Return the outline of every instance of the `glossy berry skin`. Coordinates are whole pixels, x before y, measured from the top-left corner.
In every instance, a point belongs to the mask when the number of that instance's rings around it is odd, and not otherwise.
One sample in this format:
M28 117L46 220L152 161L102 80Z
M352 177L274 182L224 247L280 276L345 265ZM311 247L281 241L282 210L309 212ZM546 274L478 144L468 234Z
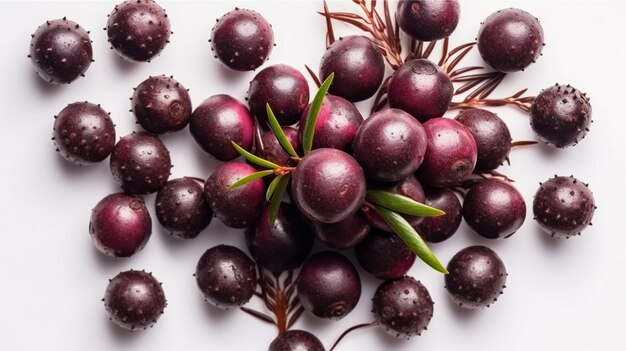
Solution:
M253 70L261 66L268 58L274 45L274 38L271 26L263 16L253 10L236 8L220 18L212 29L211 38L211 50L220 61L232 70L241 71L248 71Z
M448 264L447 269L449 274L445 275L445 286L454 303L463 308L470 309L477 309L488 307L495 302L502 292L505 287L507 276L506 268L500 257L492 250L483 246L472 246L464 249L455 254Z
M363 203L365 197L366 185L363 171L359 165L350 155L335 149L324 148L314 150L302 158L293 174L291 188L293 201L301 212L310 219L325 223L336 223L346 218L357 211Z
M372 115L362 124L357 132L352 146L354 157L363 168L368 179L389 182L395 182L406 178L418 169L424 158L427 146L426 135L423 127L417 120L407 113L398 109L386 109Z
M128 195L121 193L108 195L104 198L92 209L89 227L89 231L94 245L101 253L114 257L129 257L139 251L145 246L151 235L152 231L152 223L150 215L147 209L143 198L139 196Z
M429 119L443 116L451 102L453 94L453 86L451 81L447 74L442 71L441 68L431 61L424 59L416 59L405 63L394 73L389 83L388 92L389 105L393 108L398 108L405 111L423 123Z
M488 239L507 238L514 234L521 226L525 220L526 212L526 206L523 198L519 191L509 183L498 179L491 178L478 181L478 182L471 186L465 197L463 204L463 216L468 225L478 234Z
M161 284L150 272L131 270L120 273L110 280L105 291L103 301L107 312L111 321L120 327L131 331L139 329L146 329L154 326L163 313L167 303Z
M352 102L362 101L371 97L376 93L381 84L384 77L385 67L384 59L378 48L368 38L363 36L354 35L340 38L327 48L321 60L319 74L320 80L325 80L331 73L335 74L332 85L329 90L330 94L342 97Z
M566 238L576 235L580 235L581 231L590 225L596 208L593 194L586 184L573 177L556 176L542 183L535 194L533 202L533 208L534 218L541 228L547 233L553 237Z
M115 131L115 127L109 115L98 105L87 102L77 102L68 105L56 116L53 128L53 140L57 150L63 158L77 165L88 165L100 162L110 155L114 148L116 135Z
M413 228L420 234L425 241L433 243L438 243L446 240L452 236L458 229L462 220L462 207L460 202L454 192L448 188L436 188L428 187L424 189L425 193L425 204L432 207L445 211L444 215L432 217L426 217Z
M569 85L566 86L557 84L544 90L536 97L531 106L530 111L530 123L533 130L541 141L559 148L563 148L575 145L584 138L589 130L590 123L592 122L592 108L589 100L584 93Z
M119 56L129 61L144 62L148 62L160 54L161 52L169 42L171 31L169 19L164 9L152 0L127 0L115 6L114 10L109 15L106 28L108 40L112 47Z
M477 160L475 168L475 172L484 172L494 170L504 162L508 157L511 147L512 140L509 129L502 119L495 114L489 111L480 109L469 109L463 111L456 116L455 120L466 126L471 133L477 145Z
M378 324L390 335L400 338L409 338L422 333L427 327L433 315L434 305L430 295L426 287L411 277L405 276L396 280L389 280L382 283L376 290L373 300L373 313Z
M403 31L419 41L430 41L442 39L451 35L456 28L460 15L460 3L456 0L422 0L416 1L400 0L396 11L398 24Z
M190 97L185 87L171 77L162 75L150 77L137 86L132 97L132 110L139 124L147 131L154 134L159 134L178 131L186 127L189 122L192 111L192 106Z
M274 225L270 228L269 217L269 205L264 207L255 224L246 229L246 243L249 250L256 263L262 267L274 273L280 273L284 271L298 268L308 256L312 250L314 238L311 232L294 206L288 203L281 203Z
M145 132L133 132L121 138L115 146L110 159L110 169L117 184L126 192L132 194L144 194L156 192L164 186L168 179L170 174L170 170L172 166L169 152L165 146L159 138Z
M207 250L201 257L196 267L196 271L195 275L197 284L206 301L215 307L223 309L235 308L243 305L248 302L255 292L257 282L256 279L256 268L254 262L242 251L234 246L224 245L218 245Z
M444 187L456 185L462 181L473 172L477 159L477 146L470 131L460 123L454 120L446 118L435 118L428 121L423 125L427 136L427 148L423 163L416 173L419 180L424 184L437 187Z
M272 131L267 131L262 134L261 139L262 147L258 143L253 151L254 154L266 160L282 166L295 166L295 162L292 157L282 146ZM283 131L287 139L294 148L297 154L301 155L301 147L298 136L298 130L290 127L282 127Z
M240 155L232 145L231 141L236 143L247 151L251 150L253 142L254 130L254 121L247 107L238 100L228 95L214 95L203 101L193 112L190 120L189 129L194 139L203 150L215 158L222 161L229 161L239 157Z
M54 84L69 84L86 72L92 62L93 52L89 32L75 22L65 18L48 21L39 26L31 38L29 57L38 76L47 82Z
M378 279L387 280L399 279L406 274L415 262L416 256L400 238L394 233L390 233L377 230L372 230L365 239L355 247L356 258L363 269Z
M155 204L157 218L160 223L169 233L173 237L185 239L193 239L210 224L212 218L212 214L210 209L204 198L203 187L199 182L191 178L185 177L169 180L157 194Z
M309 332L301 330L287 330L276 337L270 345L268 351L325 351L324 346L318 338Z
M231 190L227 189L233 184L242 178L256 172L256 169L247 164L233 161L222 164L217 167L206 180L204 188L204 197L215 216L227 226L234 228L244 228L255 221L265 202L265 191L263 181L258 179L237 188Z
M336 252L326 251L313 255L306 260L299 273L297 281L297 293L300 301L305 310L320 318L337 320L341 319L351 312L358 302L361 294L361 283L358 273L350 261Z
M350 153L352 149L352 144L358 130L364 119L356 107L349 101L341 97L332 95L326 95L323 100L318 115L314 131L313 148L335 148ZM302 114L300 119L298 131L299 139L303 140L304 130L310 108L310 103Z
M538 19L529 13L520 9L510 8L497 11L486 18L479 30L477 40L477 46L480 54L485 61L497 71L508 73L524 70L528 66L536 61L540 55L544 44L544 33Z
M338 222L334 223L325 223L309 220L309 224L316 238L326 246L336 250L345 250L353 247L366 238L369 232L371 227L361 212L357 212Z

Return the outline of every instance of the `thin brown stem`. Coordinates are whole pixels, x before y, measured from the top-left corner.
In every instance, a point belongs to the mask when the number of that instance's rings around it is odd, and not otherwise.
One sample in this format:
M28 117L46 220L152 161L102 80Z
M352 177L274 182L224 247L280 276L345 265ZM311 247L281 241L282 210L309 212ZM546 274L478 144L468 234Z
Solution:
M536 141L515 141L511 143L511 148L515 148L525 146L538 144L538 142Z
M318 89L320 88L321 84L320 80L310 67L307 66L309 65L305 65L305 67L309 74L312 78Z
M365 323L356 325L349 328L344 331L338 338L329 350L329 351L333 351L337 345L341 342L343 338L349 334L351 332L358 329L369 327L376 325L377 325L377 321L372 321L374 322Z
M336 41L332 24L331 19L328 15L329 12L326 0L323 1L323 2L325 18L327 27L326 44L327 48L328 47Z
M262 321L269 324L276 325L276 323L272 318L265 314L249 308L245 307L240 307L241 308L239 309L253 317Z
M438 64L441 68L443 66L448 56L449 37L445 37L444 40L443 44L442 53L440 60Z
M379 111L387 102L387 95L389 82L392 76L388 76L390 77L385 78L379 89L375 98L373 106L371 112L372 113Z

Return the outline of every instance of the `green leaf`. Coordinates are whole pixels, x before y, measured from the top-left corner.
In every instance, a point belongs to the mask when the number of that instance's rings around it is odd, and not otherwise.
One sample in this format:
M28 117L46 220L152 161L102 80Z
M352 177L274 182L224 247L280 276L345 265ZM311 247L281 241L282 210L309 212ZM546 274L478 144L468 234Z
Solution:
M233 141L231 141L231 143L236 150L237 150L239 154L247 160L253 163L266 168L277 169L275 168L280 168L280 166L272 162L263 159L247 151Z
M448 274L447 270L441 263L418 233L415 230L401 215L388 209L378 206L373 206L376 211L383 219L405 243L421 260L434 269L444 274Z
M330 86L334 77L334 73L331 73L322 84L315 96L311 104L308 114L303 135L303 149L305 154L308 154L312 149L315 127L320 109L324 98L327 93Z
M277 217L279 208L283 197L289 183L290 178L290 174L286 175L279 180L275 189L272 195L269 208L269 216L270 216L269 220L270 228L272 228Z
M283 176L276 176L271 182L268 187L266 194L266 201L270 202L271 197L282 177Z
M256 172L240 179L229 187L228 190L232 190L239 187L258 179L274 174L274 170L264 170L262 171Z
M440 216L445 214L445 212L418 202L406 196L387 191L377 190L369 190L366 196L367 201L393 211L414 216L430 217L435 216Z
M291 156L295 157L299 157L291 144L284 133L284 132L276 118L269 104L266 104L266 109L269 121L270 127L275 136L281 145Z

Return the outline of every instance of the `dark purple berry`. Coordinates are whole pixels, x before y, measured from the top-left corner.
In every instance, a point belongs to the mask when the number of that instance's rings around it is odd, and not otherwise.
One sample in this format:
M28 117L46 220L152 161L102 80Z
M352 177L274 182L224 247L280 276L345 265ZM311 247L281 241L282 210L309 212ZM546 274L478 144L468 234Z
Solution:
M420 0L416 1L400 0L397 7L396 18L401 29L412 37L420 41L428 41L439 40L449 36L455 29L458 23L460 15L460 3L456 0Z
M424 123L428 144L423 162L417 172L418 179L423 183L431 186L442 187L455 185L461 182L473 172L477 158L477 146L470 131L462 124L454 120L446 118L435 118Z
M32 36L29 56L38 76L47 82L55 84L68 84L86 72L92 62L93 52L89 32L75 22L64 18L49 21L39 26Z
M433 315L434 305L428 290L420 282L409 276L405 276L400 279L385 281L377 288L373 300L373 313L378 324L390 335L400 338L409 338L422 333L427 327Z
M250 109L254 116L263 121L268 121L266 109L266 104L269 104L280 125L286 126L294 124L299 121L302 112L306 107L309 101L309 88L308 83L302 74L296 69L290 66L282 64L269 66L265 68L256 75L250 83L248 94L248 101Z
M168 231L171 236L186 239L193 239L210 224L212 218L212 214L210 209L204 198L203 187L199 182L191 178L184 177L171 180L167 182L157 194L155 203L157 217L161 225Z
M534 219L544 231L552 236L568 238L575 235L580 235L581 231L590 225L596 208L593 194L586 184L573 177L556 176L541 184L534 197L533 206Z
M258 265L272 272L279 273L297 268L301 265L311 252L313 245L314 237L301 216L293 205L286 203L281 203L276 219L271 228L269 221L269 206L264 207L255 224L246 230L246 243L251 254Z
M276 337L270 345L268 351L325 351L324 347L320 340L317 337L310 333L302 330L287 330Z
M342 97L352 102L362 101L371 97L376 93L382 82L385 71L385 65L383 57L380 51L368 37L354 35L340 38L327 48L321 60L319 74L322 80L326 79L331 73L335 73L332 85L329 90L330 94Z
M204 191L205 198L215 216L227 226L235 228L244 228L255 221L265 202L265 192L263 180L259 179L255 180L237 188L230 190L228 188L242 178L256 172L254 168L247 164L239 162L231 161L218 166L208 178L205 182Z
M366 176L370 179L388 182L395 182L406 178L414 173L422 163L427 146L426 135L423 127L420 122L404 111L397 109L387 109L371 115L360 127L356 135L352 146L354 157L363 168Z
M131 331L139 329L146 329L153 326L163 313L167 303L161 284L150 272L131 270L120 273L110 280L102 300L111 321L120 327Z
M56 116L53 129L53 139L57 150L63 158L77 165L88 165L102 161L112 153L115 143L115 127L108 114L100 106L87 102L77 102L68 105Z
M462 209L460 201L453 191L447 188L434 188L428 187L424 189L426 198L425 203L427 205L441 210L446 213L440 216L430 217L424 217L423 220L414 227L424 240L432 243L436 243L444 241L451 237L457 230L462 220Z
M263 16L253 10L236 8L220 18L212 29L211 38L211 49L219 60L225 65L231 69L238 71L246 71L253 70L261 66L268 58L274 45L274 38L271 26Z
M453 301L461 307L469 309L476 309L488 307L495 302L502 293L506 283L507 275L506 269L503 262L497 254L489 248L482 246L472 246L459 251L449 262L447 268L449 274L445 275L445 287L448 291Z
M169 42L171 31L169 19L164 9L152 0L127 0L115 6L108 18L106 30L109 42L118 55L127 60L141 62L148 62L160 54L161 52Z
M241 156L232 145L231 140L246 150L250 151L253 143L254 129L254 121L247 107L238 100L228 95L214 95L203 101L201 105L194 110L191 116L189 129L196 142L200 145L203 150L220 161L229 161Z
M355 247L356 258L363 269L378 279L387 280L398 279L406 274L415 262L416 256L400 238L394 233L385 232L378 230L371 230L366 239Z
M195 275L197 284L207 302L216 307L224 309L235 308L243 305L249 301L254 294L257 285L256 276L256 268L254 262L242 251L234 246L222 245L218 245L207 250L201 257L197 265Z
M347 258L335 252L325 251L313 255L306 260L299 273L297 281L297 290L298 298L305 310L320 318L339 320L351 312L358 302L361 294L361 282L357 271Z
M519 9L510 8L497 11L485 19L478 32L477 45L480 55L488 64L498 71L506 73L520 71L536 61L540 55L544 44L544 37L543 30L537 18L529 13Z
M365 239L370 230L370 226L363 214L359 211L336 223L325 223L309 220L309 223L316 238L325 245L332 249L341 250L352 248L360 242Z
M453 86L451 81L447 74L442 71L441 68L431 61L424 59L417 59L408 62L401 66L393 75L389 83L388 92L389 105L394 108L402 109L423 123L429 119L443 116L451 102L453 94Z
M111 171L116 182L125 192L133 194L145 194L155 192L162 188L169 178L171 166L170 154L168 150L159 138L145 132L133 132L125 136L116 144L110 159L110 165Z
M261 139L261 143L257 143L253 151L255 155L281 166L295 166L295 162L291 155L284 149L272 131L267 131L262 134ZM287 139L294 148L298 154L301 154L301 148L298 136L298 130L290 127L282 127L283 131Z
M115 257L129 257L143 248L146 244L151 235L152 229L152 224L150 215L147 209L143 198L139 196L129 195L121 193L109 195L102 199L92 210L89 226L89 230L94 246L101 252L107 255Z
M327 148L314 150L302 158L293 174L291 191L294 203L303 214L311 219L325 223L333 223L341 221L357 211L363 203L365 197L366 185L363 171L359 165L351 156L340 150Z
M147 131L154 134L159 134L181 130L189 123L192 111L192 106L190 97L185 87L171 77L162 75L150 77L142 82L135 90L132 99L132 110L139 124Z
M484 172L494 170L504 162L508 157L511 147L511 143L512 139L508 128L504 121L495 114L489 111L480 109L470 109L462 111L454 119L464 125L471 133L477 145L477 159L475 171L480 172Z
M564 86L558 84L549 88L545 89L536 97L531 106L530 111L530 123L533 130L542 141L556 147L563 148L574 145L584 138L589 130L592 116L592 108L586 95L570 85Z

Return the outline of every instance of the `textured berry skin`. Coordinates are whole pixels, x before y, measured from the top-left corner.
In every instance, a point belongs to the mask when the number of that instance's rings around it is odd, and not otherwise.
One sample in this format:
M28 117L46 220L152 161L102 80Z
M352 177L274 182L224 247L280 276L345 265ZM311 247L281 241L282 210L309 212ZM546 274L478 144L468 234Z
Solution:
M152 223L150 215L147 209L143 197L130 195L121 193L108 195L104 198L92 209L89 227L89 231L94 245L98 250L104 254L115 257L129 257L139 251L145 246L151 235L152 229Z
M93 52L89 32L75 22L64 18L49 21L39 26L32 36L29 56L38 76L47 82L54 84L69 84L87 71L92 61Z
M309 88L308 83L302 74L296 69L290 66L282 64L267 67L260 71L253 79L250 83L248 93L248 101L250 109L254 116L263 121L267 122L268 118L266 110L266 104L269 104L280 125L285 126L292 125L299 121L302 112L306 107L309 102Z
M254 129L254 121L247 107L238 100L228 95L221 94L212 96L205 100L192 112L189 129L193 137L200 147L206 152L217 159L223 161L230 161L240 156L230 142L233 141L246 150L250 151L253 143Z
M420 282L409 276L405 276L399 279L387 281L383 282L376 290L373 300L373 312L376 320L381 327L390 335L400 338L409 338L422 333L427 327L433 315L434 305L428 290Z
M576 235L580 235L581 231L590 225L596 208L593 194L586 184L573 177L556 176L542 183L535 194L533 202L533 208L534 218L542 229L553 237L566 238Z
M544 37L543 30L537 18L525 11L514 8L510 8L497 11L485 19L479 30L477 40L477 46L480 54L485 61L496 70L505 73L520 71L536 61L540 55L543 47Z
M428 41L439 40L449 36L455 30L459 20L460 14L460 3L456 0L422 0L416 1L400 0L396 11L398 24L403 31L419 41Z
M363 203L365 197L366 185L363 171L357 162L348 154L336 149L323 148L314 150L302 158L293 175L291 188L293 201L301 212L310 219L325 223L336 223L346 218L357 211Z
M569 85L565 86L559 84L543 90L535 99L530 110L530 123L533 130L539 138L539 139L548 144L561 148L575 145L587 135L592 118L592 108L589 100L584 93Z
M192 106L190 97L185 87L171 77L162 75L150 77L142 82L135 90L132 99L132 110L139 124L147 131L154 134L159 134L178 131L186 127L189 122L192 111Z
M416 259L416 255L408 247L395 233L390 233L377 230L372 230L365 239L355 247L356 258L363 269L378 279L387 280L399 279L406 274L413 265Z
M243 305L248 302L253 295L255 291L257 283L256 278L256 268L254 262L242 251L234 246L222 245L218 245L207 250L201 257L197 265L195 275L197 284L204 297L207 302L216 307L224 309L235 308Z
M350 261L336 252L326 251L313 255L306 260L299 273L297 281L297 291L298 297L305 310L320 318L340 320L353 310L360 298L361 292L361 283L358 273Z
M463 308L470 309L477 309L488 307L495 302L502 292L505 287L507 277L507 273L504 264L500 258L495 252L488 248L483 246L472 246L464 249L455 254L448 264L447 269L449 274L445 275L445 287L448 291L454 303Z
M502 119L495 114L489 111L480 109L469 109L463 111L456 116L455 120L466 126L471 133L477 145L477 160L475 168L475 172L484 172L494 170L504 162L508 157L511 147L512 140L509 129Z
M389 182L396 182L406 178L415 172L423 161L427 145L426 134L422 125L417 120L407 113L398 109L387 109L371 115L360 127L356 135L352 146L354 157L363 168L368 179Z
M423 123L429 119L443 116L451 102L453 94L453 86L451 81L447 74L442 71L441 68L431 61L424 59L416 59L405 63L394 73L389 83L388 92L389 105L393 108L398 108L405 111Z
M302 330L287 330L276 337L270 345L268 351L325 351L324 347L320 340L317 337L310 333Z
M171 31L170 23L167 15L162 7L152 0L127 0L115 6L114 10L109 15L106 28L109 43L117 54L126 60L140 62L148 62L160 54L161 52L169 42Z
M258 179L232 190L227 190L230 186L242 178L256 172L254 168L248 164L232 161L219 165L206 180L204 188L204 195L206 200L215 216L227 226L234 228L244 228L255 221L265 202L265 191L263 181Z
M115 127L109 115L98 105L87 102L78 102L67 105L56 117L53 128L53 136L54 144L61 156L65 159L77 165L88 165L102 161L112 153L115 143Z
M371 227L361 212L357 212L338 222L334 223L325 223L309 220L310 225L316 238L325 245L330 248L337 250L345 250L353 247L363 240L370 231Z
M139 329L146 329L153 326L163 313L167 303L161 284L150 272L131 270L120 273L110 280L102 300L111 321L120 327L131 331Z
M491 178L482 180L471 186L465 197L463 204L463 216L468 225L478 234L488 239L507 238L515 233L521 226L525 220L526 212L526 206L523 198L519 191L509 183L498 179Z
M145 132L133 132L125 136L116 144L110 158L110 168L114 178L118 185L126 192L132 194L145 194L155 192L162 188L169 178L171 166L170 153L159 138Z
M203 188L198 181L191 178L184 177L171 180L167 182L164 186L157 194L155 204L157 218L160 223L169 233L173 237L185 239L193 239L210 224L212 217L212 213L204 198Z
M236 8L220 18L212 29L211 38L211 50L222 63L231 69L238 71L246 71L253 70L261 66L268 58L274 45L274 38L271 26L263 16L253 10Z
M262 148L257 144L253 151L255 155L281 166L295 166L295 162L292 157L282 146L272 131L267 131L261 135ZM301 147L298 136L298 132L296 129L289 127L282 127L283 131L287 139L294 148L297 154L301 155Z
M373 44L371 40L363 36L354 35L340 38L328 47L321 60L319 74L320 79L325 80L331 73L335 74L329 93L346 99L352 102L362 101L373 96L380 86L384 77L385 67L384 60L378 48Z
M424 189L425 193L425 204L432 207L439 209L445 212L443 216L428 217L424 217L423 220L414 227L424 240L433 243L438 243L446 240L452 236L457 230L462 220L462 207L459 200L453 191L447 188L434 188L428 187Z

